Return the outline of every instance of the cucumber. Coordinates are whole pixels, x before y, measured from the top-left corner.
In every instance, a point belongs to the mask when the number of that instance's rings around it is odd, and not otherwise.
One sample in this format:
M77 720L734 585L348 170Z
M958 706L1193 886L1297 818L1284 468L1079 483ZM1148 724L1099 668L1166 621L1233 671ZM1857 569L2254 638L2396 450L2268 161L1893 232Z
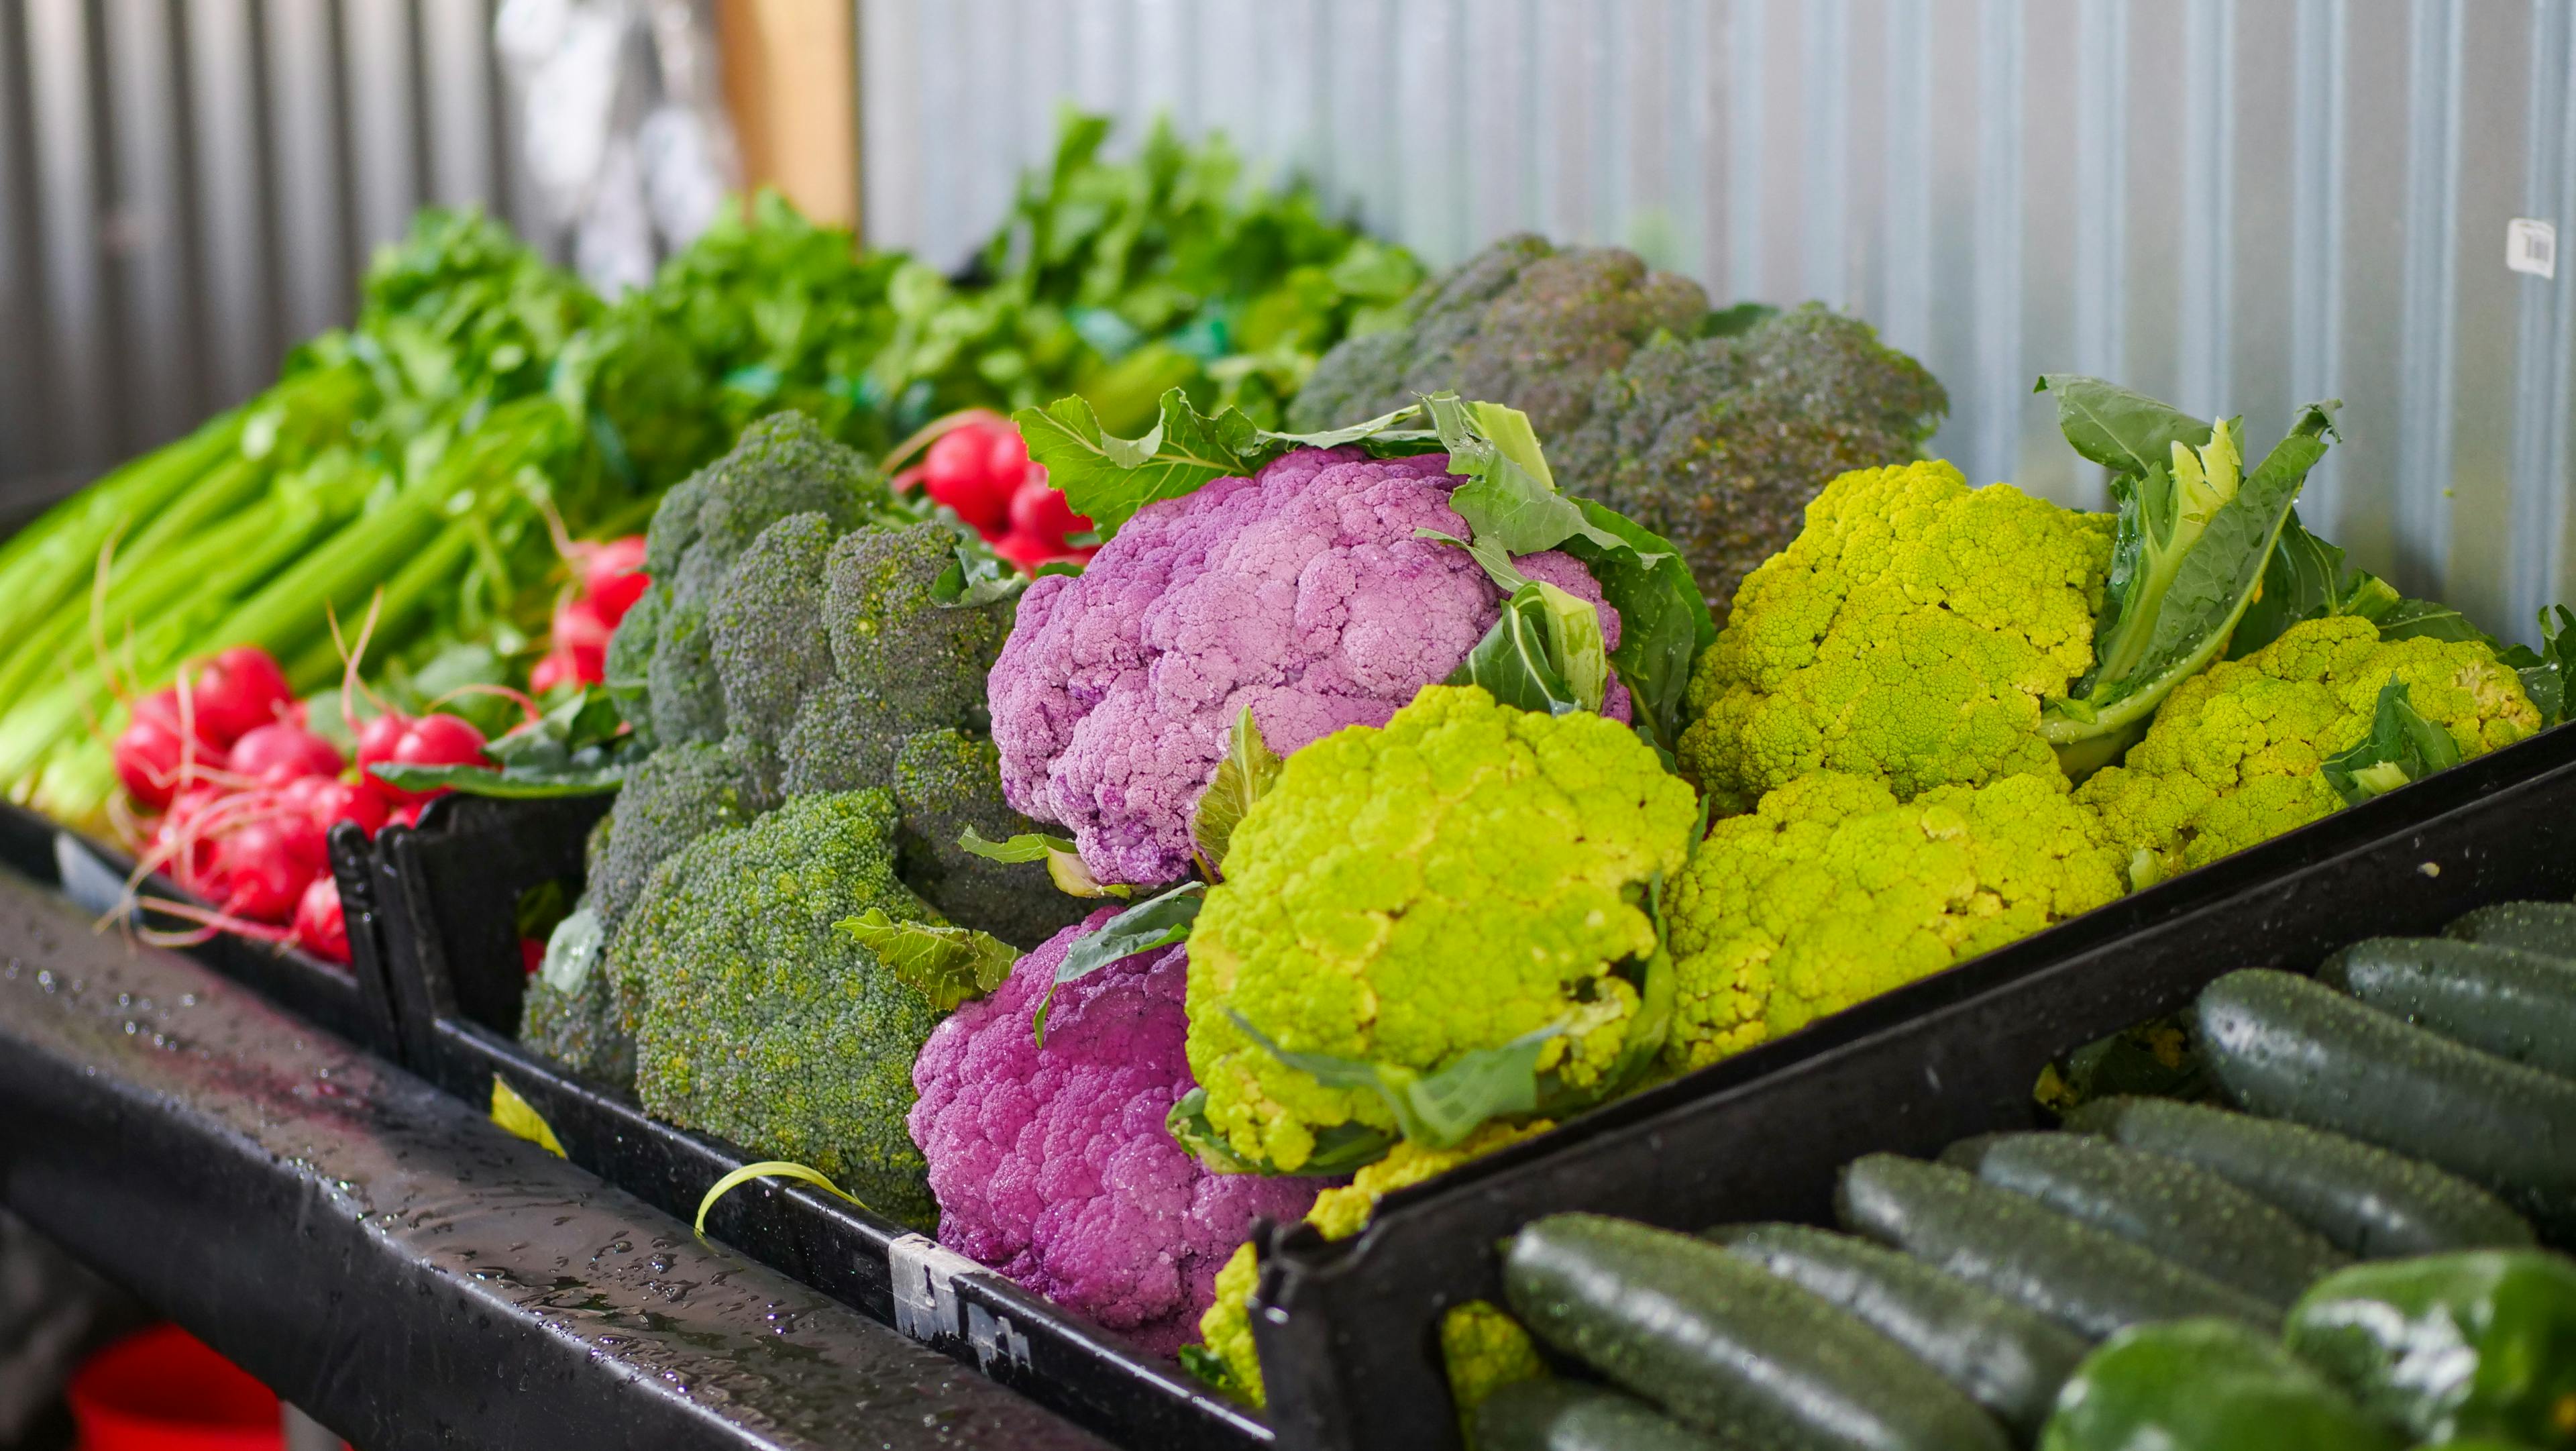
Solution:
M2548 901L2502 903L2474 910L2447 926L2445 935L2453 938L2524 950L2562 958L2576 958L2576 904Z
M2532 1246L2536 1241L2528 1221L2485 1190L2434 1166L2319 1129L2205 1106L2149 1098L2112 1098L2081 1106L2067 1115L2066 1128L2198 1165L2298 1218L2344 1252L2366 1259L2392 1258L2468 1248Z
M2135 1323L2202 1315L2234 1317L2269 1332L2278 1326L2280 1313L2260 1300L2170 1262L2134 1243L2079 1223L2030 1199L1993 1187L1958 1169L1887 1154L1873 1154L1845 1166L1837 1188L1836 1209L1843 1227L1889 1245L2099 1341Z
M1503 1281L1512 1314L1540 1340L1587 1364L1682 1422L1752 1451L1861 1448L1886 1451L2006 1451L2009 1442L1982 1410L1901 1347L1809 1292L1701 1239L1603 1216L1561 1213L1532 1222L1511 1239L1504 1256Z
M2318 979L2373 1007L2395 1015L2455 1042L2562 1077L2576 1078L2576 959L2556 958L2489 943L2447 939L2370 939L2342 950L2319 968Z
M1474 1445L1481 1451L1727 1451L1723 1443L1669 1419L1637 1399L1606 1388L1573 1381L1539 1380L1507 1386L1488 1398L1476 1413Z
M2576 1084L2469 1049L2379 1013L2304 977L2258 969L2233 972L2205 988L2194 1008L2201 1050L2221 1091L2240 1108L2341 1133L2431 1162L2490 1189L2527 1216L2546 1242L2576 1242Z
M2295 1308L2285 1329L2286 1348L2354 1391L2364 1409L2404 1427L2420 1440L2445 1443L2464 1436L2490 1436L2547 1451L2576 1447L2576 1264L2553 1253L2522 1251L2480 1251L2358 1266L2321 1281Z
M1995 1416L2025 1442L2039 1432L2061 1386L2088 1352L2085 1340L2032 1311L1878 1244L1801 1224L1720 1226L1705 1233L1733 1254L1751 1261L1838 1306L1907 1350Z
M2136 1150L2099 1138L2058 1132L1991 1135L1954 1145L1941 1157L1996 1187L2024 1195L2082 1223L2129 1240L2171 1261L2286 1310L2315 1280L2349 1263L2349 1258L2284 1212L2194 1164Z
M2394 1451L2397 1443L2342 1391L2269 1339L2231 1320L2195 1319L2139 1327L2115 1337L2085 1362L2068 1385L2038 1447L2040 1451Z

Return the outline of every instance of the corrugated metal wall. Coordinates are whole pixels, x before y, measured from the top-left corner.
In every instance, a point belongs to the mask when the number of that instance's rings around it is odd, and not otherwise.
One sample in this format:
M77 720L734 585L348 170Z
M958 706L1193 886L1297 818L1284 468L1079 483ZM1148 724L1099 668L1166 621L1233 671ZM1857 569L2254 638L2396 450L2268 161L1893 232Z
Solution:
M1929 363L1951 390L1955 413L1936 445L1977 479L2007 478L2072 503L2099 499L2028 388L2040 370L2096 371L2202 411L2241 412L2265 442L2303 399L2342 396L2346 438L2303 513L2369 564L2522 637L2543 599L2576 599L2576 509L2570 509L2576 273L2548 281L2506 270L2506 223L2517 216L2568 223L2576 192L2570 0L861 0L866 209L871 237L956 261L1001 212L1016 168L1043 156L1057 102L1225 130L1256 156L1312 175L1371 224L1445 262L1512 228L1629 245L1733 298L1825 299L1858 312Z
M350 315L357 276L375 244L400 234L419 205L477 203L529 223L535 203L515 191L507 119L488 37L492 0L0 0L0 481L52 480L58 486L179 433L272 380L287 347Z

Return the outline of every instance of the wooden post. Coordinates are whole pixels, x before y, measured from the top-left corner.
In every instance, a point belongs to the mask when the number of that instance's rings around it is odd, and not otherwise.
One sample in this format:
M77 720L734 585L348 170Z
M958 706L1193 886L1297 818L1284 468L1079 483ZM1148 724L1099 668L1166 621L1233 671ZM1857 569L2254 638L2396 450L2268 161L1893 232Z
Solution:
M856 82L858 58L854 0L718 0L718 26L727 108L733 120L748 187L776 186L813 221L858 229L860 199Z

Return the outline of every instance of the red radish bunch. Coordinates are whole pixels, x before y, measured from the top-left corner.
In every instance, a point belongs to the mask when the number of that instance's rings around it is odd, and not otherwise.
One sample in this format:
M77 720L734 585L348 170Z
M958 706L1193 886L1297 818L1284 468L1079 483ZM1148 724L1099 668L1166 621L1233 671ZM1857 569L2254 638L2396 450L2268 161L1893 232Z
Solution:
M646 540L638 534L603 543L573 542L563 546L576 578L575 588L557 604L552 621L551 648L530 673L530 692L540 696L557 687L597 684L604 680L604 660L609 637L651 582L641 568Z
M473 725L453 715L384 713L359 730L356 773L332 743L311 731L275 660L255 647L236 647L184 673L179 684L133 703L130 723L114 745L115 765L136 807L158 816L145 822L146 868L164 870L212 910L187 909L207 925L291 942L335 962L349 962L345 922L328 862L327 837L337 823L349 820L371 835L389 823L412 824L426 801L445 792L409 793L391 787L364 771L379 760L424 765L472 764L483 759L484 738Z
M1029 573L1045 562L1085 562L1097 547L1069 545L1068 538L1092 530L1092 522L1074 513L1061 493L1049 484L1045 467L1031 461L1024 439L1009 421L989 414L968 414L952 425L931 444L921 464L895 477L896 487L905 488L917 481L931 501L949 508L977 531L998 555Z

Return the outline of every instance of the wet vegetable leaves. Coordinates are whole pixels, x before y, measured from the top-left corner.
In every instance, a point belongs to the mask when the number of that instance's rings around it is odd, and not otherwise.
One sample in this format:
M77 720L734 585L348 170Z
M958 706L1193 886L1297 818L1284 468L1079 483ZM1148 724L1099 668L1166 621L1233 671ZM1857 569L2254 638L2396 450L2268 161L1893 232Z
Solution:
M878 907L835 924L839 932L869 949L898 979L922 994L938 1012L949 1012L965 1001L987 995L1006 982L1021 953L1015 948L983 931L951 925L894 920Z

